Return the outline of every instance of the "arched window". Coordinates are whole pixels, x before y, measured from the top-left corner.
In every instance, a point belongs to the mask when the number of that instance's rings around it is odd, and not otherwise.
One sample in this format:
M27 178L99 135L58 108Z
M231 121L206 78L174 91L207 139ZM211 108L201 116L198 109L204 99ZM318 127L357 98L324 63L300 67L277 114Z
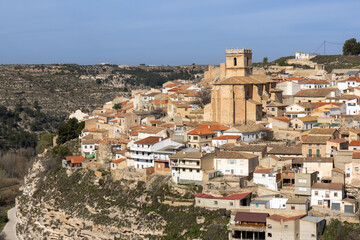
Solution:
M234 66L237 66L237 60L238 59L234 58Z

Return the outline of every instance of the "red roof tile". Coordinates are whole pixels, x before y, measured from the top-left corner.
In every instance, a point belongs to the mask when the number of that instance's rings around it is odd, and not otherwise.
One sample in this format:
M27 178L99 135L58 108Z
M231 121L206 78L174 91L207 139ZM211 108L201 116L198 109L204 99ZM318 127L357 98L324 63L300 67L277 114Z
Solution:
M66 161L71 161L71 163L82 163L84 161L88 160L88 159L82 156L67 156L66 159Z
M352 140L349 144L349 146L360 146L360 140Z
M112 161L112 163L119 163L127 160L125 159L127 158L122 158Z
M151 136L146 138L145 138L137 141L133 143L138 144L140 144L153 145L166 139L168 138L164 138L155 136Z

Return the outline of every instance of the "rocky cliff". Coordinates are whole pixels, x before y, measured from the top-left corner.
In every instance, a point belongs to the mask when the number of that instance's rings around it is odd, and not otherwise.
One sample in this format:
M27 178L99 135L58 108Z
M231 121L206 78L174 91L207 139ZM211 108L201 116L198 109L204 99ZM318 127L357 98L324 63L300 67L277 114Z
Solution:
M43 163L47 161L45 156L35 162L30 174L25 178L25 183L22 189L23 193L16 200L17 212L20 222L17 227L18 234L20 239L187 239L197 238L204 239L227 239L226 226L228 219L226 211L210 211L189 206L181 206L177 207L164 204L170 196L174 198L191 198L193 191L191 186L188 191L181 191L183 195L172 186L168 178L160 176L154 176L146 182L122 179L114 181L110 172L103 171L101 176L89 170L80 169L76 171L60 169L47 173ZM203 219L200 224L196 223L199 218Z

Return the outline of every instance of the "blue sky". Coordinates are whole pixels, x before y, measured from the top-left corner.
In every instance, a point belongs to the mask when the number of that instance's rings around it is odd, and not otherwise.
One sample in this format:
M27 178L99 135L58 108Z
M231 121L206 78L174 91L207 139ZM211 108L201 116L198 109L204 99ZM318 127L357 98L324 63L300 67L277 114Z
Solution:
M0 64L21 63L63 63L96 64L103 62L133 65L144 63L151 65L206 64L217 64L224 61L226 48L252 48L254 61L261 61L266 56L271 60L283 56L294 55L295 51L314 52L324 40L341 44L347 39L354 37L360 41L359 0L344 0L340 1L330 0L275 1L251 0L156 0L148 1L94 0L3 0L0 3ZM341 45L327 44L327 54L341 54Z

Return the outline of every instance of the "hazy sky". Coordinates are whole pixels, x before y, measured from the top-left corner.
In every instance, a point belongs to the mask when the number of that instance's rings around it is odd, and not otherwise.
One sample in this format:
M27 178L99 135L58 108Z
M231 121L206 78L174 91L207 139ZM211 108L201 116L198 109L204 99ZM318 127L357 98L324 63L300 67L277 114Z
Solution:
M347 39L354 37L360 40L359 0L305 0L297 1L285 0L281 1L261 0L150 0L136 1L108 0L0 0L0 64L17 63L63 63L96 64L102 62L135 65L142 63L151 65L206 64L217 64L224 61L226 48L252 48L254 61L261 61L266 56L271 60L283 56L294 55L295 51L314 52L325 40L341 44ZM326 44L328 54L340 54L342 45ZM322 47L319 52L324 52Z

